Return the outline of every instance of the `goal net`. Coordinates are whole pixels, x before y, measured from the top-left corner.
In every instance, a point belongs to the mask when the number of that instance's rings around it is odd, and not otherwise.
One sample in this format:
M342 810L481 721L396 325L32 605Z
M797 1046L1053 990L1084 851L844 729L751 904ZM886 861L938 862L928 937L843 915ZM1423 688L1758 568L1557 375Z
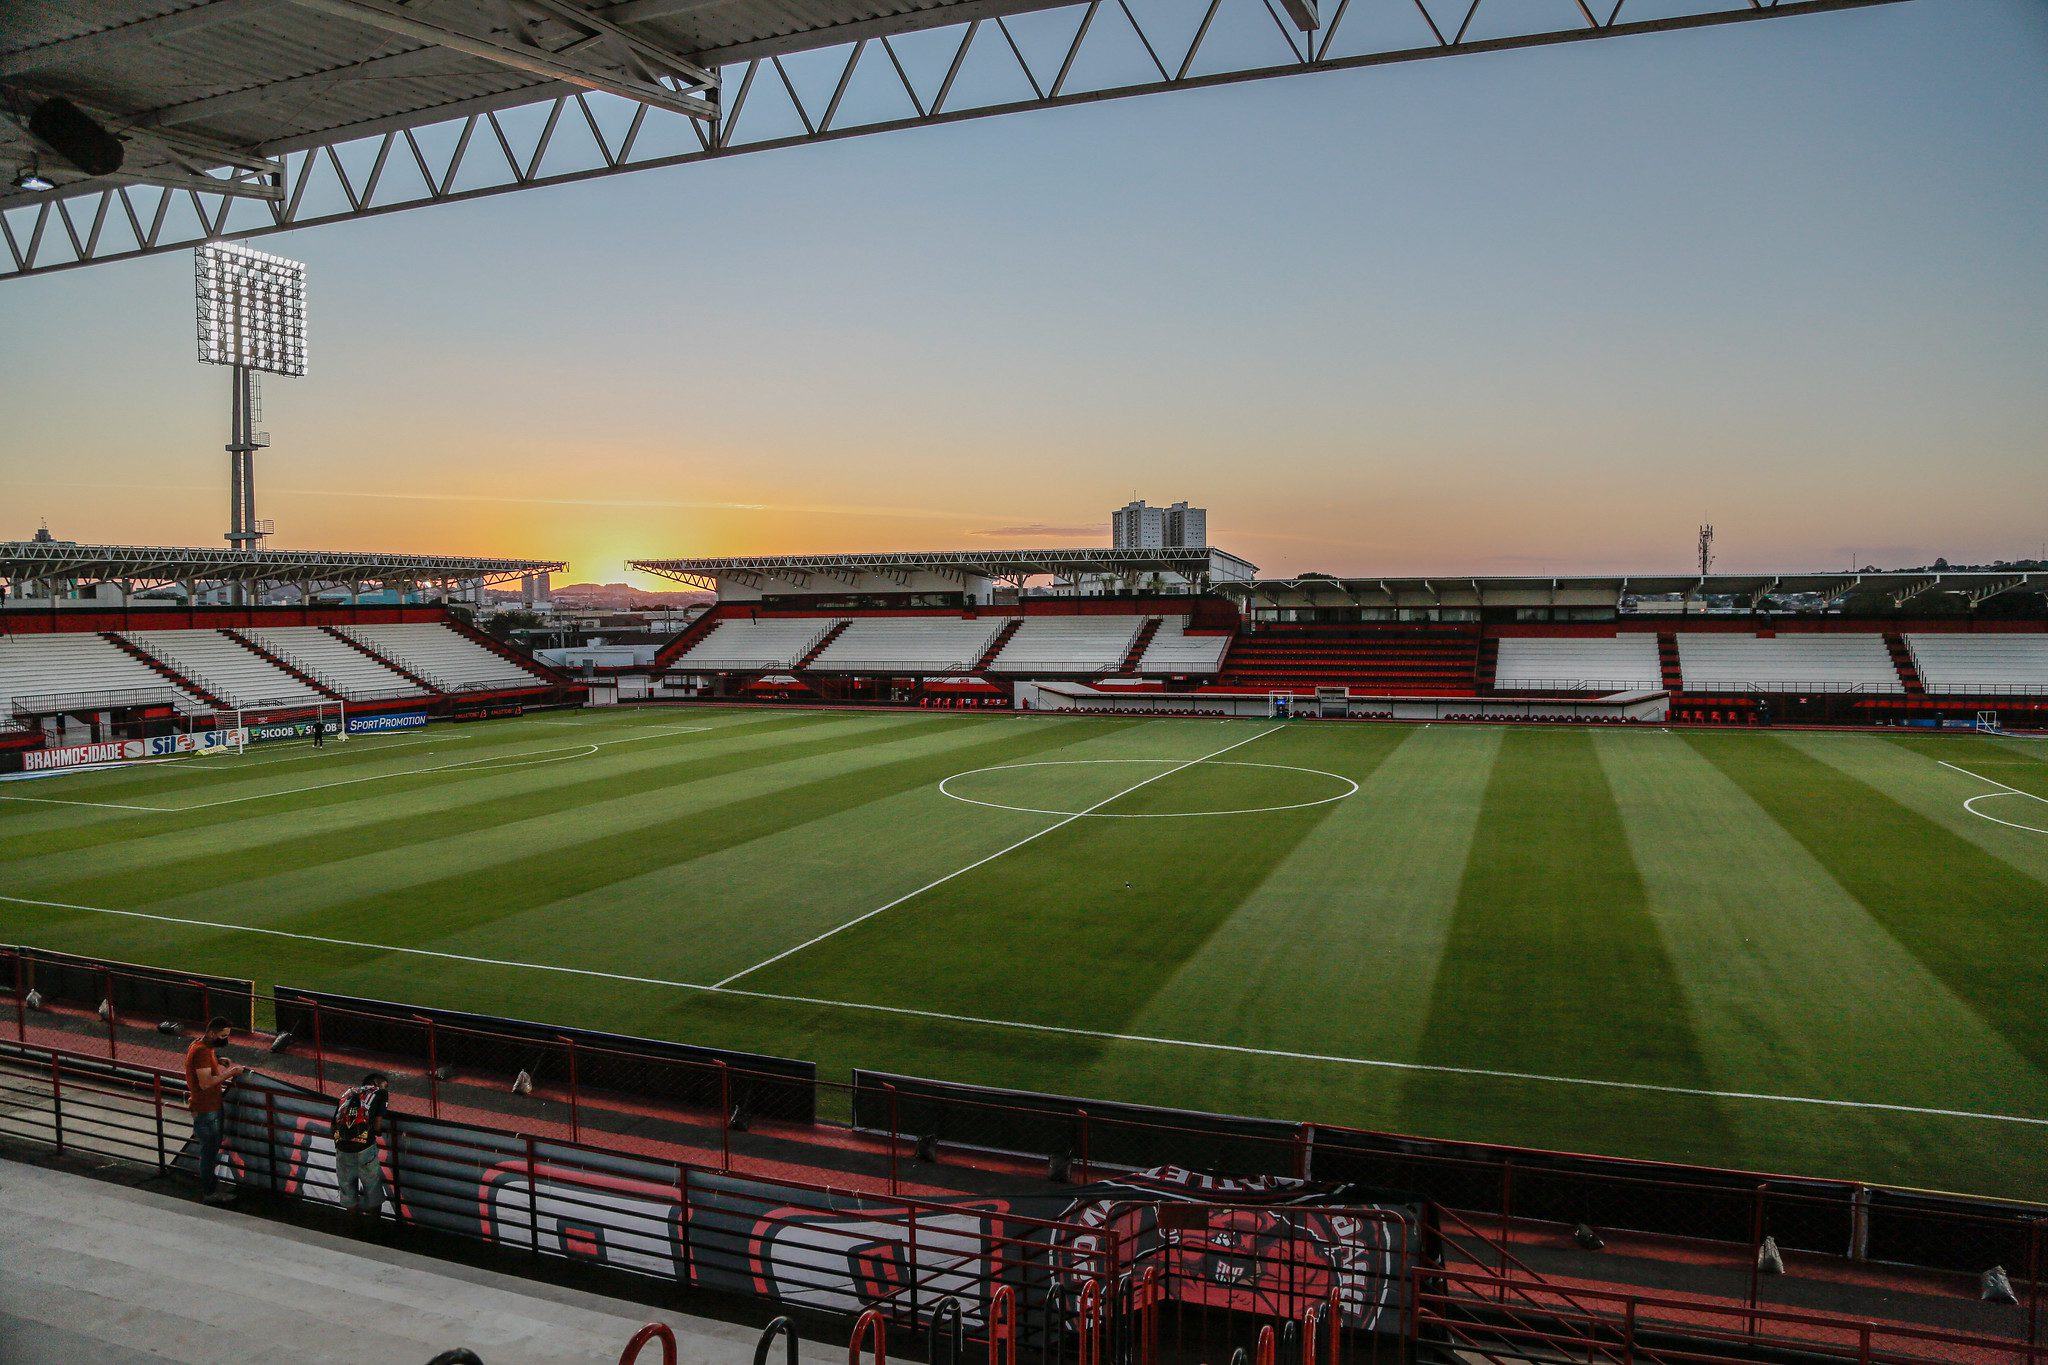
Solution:
M251 746L291 742L308 745L345 741L347 722L345 703L338 701L319 701L249 707L219 713L218 727L239 732L238 750Z

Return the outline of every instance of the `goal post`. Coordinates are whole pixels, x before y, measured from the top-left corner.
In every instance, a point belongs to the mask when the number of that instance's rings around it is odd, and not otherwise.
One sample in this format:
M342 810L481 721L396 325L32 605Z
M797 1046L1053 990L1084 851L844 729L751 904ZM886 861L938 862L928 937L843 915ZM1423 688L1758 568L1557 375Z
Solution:
M1999 712L1995 710L1977 710L1974 729L1981 733L1994 734L2001 732L1999 720Z
M220 712L222 720L242 735L237 750L244 750L249 746L285 742L308 744L345 741L347 737L346 703L338 700L323 700L315 702L295 702L241 707L231 712Z

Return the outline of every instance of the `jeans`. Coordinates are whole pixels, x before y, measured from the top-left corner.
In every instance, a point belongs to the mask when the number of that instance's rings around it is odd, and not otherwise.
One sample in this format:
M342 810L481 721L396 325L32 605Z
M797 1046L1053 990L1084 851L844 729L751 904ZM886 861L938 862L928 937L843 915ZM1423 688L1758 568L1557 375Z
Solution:
M374 1143L360 1152L336 1151L336 1171L341 1206L344 1210L378 1214L381 1210L384 1198L383 1184L378 1150Z
M198 1172L203 1194L210 1195L217 1189L218 1182L216 1174L223 1140L222 1115L217 1111L193 1115L192 1132L198 1148L197 1154Z

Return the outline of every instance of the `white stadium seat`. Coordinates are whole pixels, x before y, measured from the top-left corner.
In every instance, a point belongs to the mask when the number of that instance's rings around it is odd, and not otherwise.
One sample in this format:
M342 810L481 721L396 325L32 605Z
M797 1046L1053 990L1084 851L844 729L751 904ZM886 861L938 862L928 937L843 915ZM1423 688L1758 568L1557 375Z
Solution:
M1496 691L1606 691L1656 690L1662 686L1661 667L1656 636L1646 633L1629 633L1609 637L1501 638L1494 682Z
M102 636L85 631L45 634L0 634L0 716L12 717L16 700L34 698L92 698L120 694L130 705L154 700L168 702L187 714L213 710L209 704Z
M331 699L223 632L209 629L171 629L122 632L124 638L230 706L243 707L323 702Z
M1925 689L1930 694L1982 694L2048 688L2048 634L1930 633L1904 636Z
M783 670L795 667L837 623L840 618L786 617L766 620L730 619L718 622L678 657L673 666L680 669L699 668L707 671L768 669Z
M1231 633L1193 636L1186 633L1189 617L1168 617L1163 619L1139 660L1138 672L1148 674L1213 674L1219 671L1233 637Z
M437 621L401 623L339 626L338 630L382 658L387 658L442 691L457 692L533 687L544 682L544 677L504 657Z
M990 667L991 671L1013 674L1099 674L1118 670L1147 618L1133 615L1103 615L1099 616L1027 617L1005 643Z
M815 671L892 672L907 674L954 674L971 672L1006 623L1006 618L902 617L857 618L825 647L811 665Z
M1680 632L1676 636L1686 692L1781 690L1858 691L1876 693L1901 693L1905 689L1882 636L1876 632L1829 634L1794 634L1765 638L1746 633Z
M426 691L407 677L318 626L295 626L291 627L245 628L238 633L349 701L374 700L427 695Z

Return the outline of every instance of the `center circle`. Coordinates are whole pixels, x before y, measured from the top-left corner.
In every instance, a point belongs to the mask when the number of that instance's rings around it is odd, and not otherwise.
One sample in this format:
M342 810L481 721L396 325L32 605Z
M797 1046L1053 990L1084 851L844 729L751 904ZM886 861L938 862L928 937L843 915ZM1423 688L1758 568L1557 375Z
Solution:
M942 794L964 803L1000 810L1080 818L1133 819L1192 818L1243 815L1302 809L1333 803L1357 793L1360 784L1342 775L1293 765L1256 763L1237 761L1193 762L1183 759L1118 758L1085 760L1052 760L989 766L960 772L941 780L937 787ZM979 774L1042 768L1092 766L1111 764L1139 765L1169 768L1245 768L1297 773L1342 784L1344 789L1313 800L1264 806L1172 812L1121 813L1090 809L1072 810L1028 806L966 796L952 789L952 784ZM1136 789L1132 786L1098 804L1105 804Z

